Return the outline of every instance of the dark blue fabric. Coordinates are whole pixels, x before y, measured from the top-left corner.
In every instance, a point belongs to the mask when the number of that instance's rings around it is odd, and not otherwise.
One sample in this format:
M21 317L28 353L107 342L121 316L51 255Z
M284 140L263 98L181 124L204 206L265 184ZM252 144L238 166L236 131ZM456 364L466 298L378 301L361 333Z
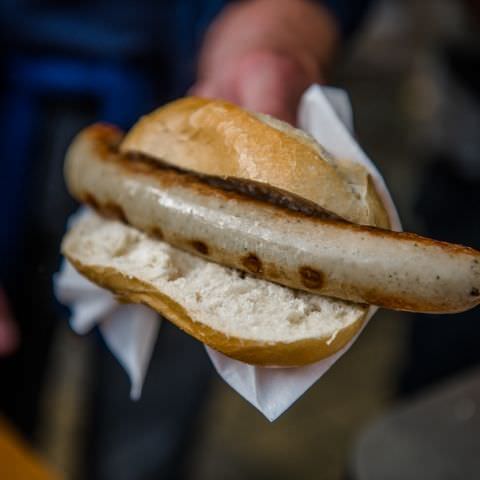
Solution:
M220 0L71 0L62 2L51 0L0 0L0 34L12 44L32 47L61 49L73 53L82 53L102 57L115 55L123 58L140 54L147 51L162 52L169 54L180 53L191 57L203 32L214 17L230 1ZM342 32L348 34L352 32L363 16L372 0L315 0L329 8L338 20Z
M0 113L0 141L7 142L1 156L0 197L0 286L5 277L8 267L15 261L14 256L15 246L22 217L25 211L25 195L24 188L28 172L28 152L34 128L35 105L28 93L15 89L4 96Z
M143 113L154 107L155 99L154 87L146 76L137 71L111 61L103 62L83 62L50 56L39 59L26 56L14 56L5 61L4 68L7 74L3 82L6 89L0 114L0 142L2 146L2 173L0 180L0 281L6 274L14 259L19 231L24 223L28 221L35 209L35 204L28 200L27 185L31 184L29 173L32 162L38 160L36 153L32 147L36 139L36 129L40 117L42 101L46 95L71 98L76 95L93 99L98 106L97 120L113 123L126 129Z
M0 54L2 59L0 83L2 87L0 109L0 142L2 146L2 173L0 183L0 284L5 275L21 229L22 222L28 220L28 209L25 184L32 155L32 144L35 140L35 126L40 118L41 99L49 95L87 95L95 97L100 106L99 119L113 122L127 128L136 116L153 107L154 89L162 89L163 101L183 95L194 78L196 56L204 33L211 21L228 2L227 0L72 0L0 0ZM364 13L371 0L316 0L327 6L338 20L343 34L349 35Z

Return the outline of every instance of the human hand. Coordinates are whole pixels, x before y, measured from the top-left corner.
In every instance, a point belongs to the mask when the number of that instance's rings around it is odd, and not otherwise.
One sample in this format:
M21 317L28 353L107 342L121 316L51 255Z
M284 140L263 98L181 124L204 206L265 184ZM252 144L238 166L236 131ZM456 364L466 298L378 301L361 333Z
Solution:
M0 357L6 356L14 352L18 346L19 342L19 334L8 304L7 298L3 289L0 286Z
M222 12L207 33L199 63L198 80L189 93L200 96L226 99L251 110L269 114L294 124L299 100L306 88L313 83L323 82L337 44L339 35L334 21L326 9L308 0L252 0L233 3Z

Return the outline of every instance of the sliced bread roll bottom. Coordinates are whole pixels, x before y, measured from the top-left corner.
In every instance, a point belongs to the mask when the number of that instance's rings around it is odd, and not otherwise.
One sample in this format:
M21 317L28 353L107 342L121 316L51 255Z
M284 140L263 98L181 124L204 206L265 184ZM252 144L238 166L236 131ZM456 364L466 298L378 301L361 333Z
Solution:
M174 248L164 242L152 239L138 230L116 221L102 218L92 212L87 212L67 234L62 245L63 253L78 271L92 281L112 291L123 300L150 306L187 333L215 349L231 357L248 363L260 365L291 366L305 365L329 356L344 347L360 329L367 315L368 306L336 300L283 287L204 260Z

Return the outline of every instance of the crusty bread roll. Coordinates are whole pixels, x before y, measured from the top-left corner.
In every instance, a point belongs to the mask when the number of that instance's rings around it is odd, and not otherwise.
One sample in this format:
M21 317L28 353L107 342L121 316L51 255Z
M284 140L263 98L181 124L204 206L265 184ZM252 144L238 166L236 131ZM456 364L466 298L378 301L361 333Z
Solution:
M94 207L103 217L90 214L70 230L63 243L62 252L83 275L127 301L147 304L196 338L231 357L254 364L286 366L303 365L331 355L345 345L361 327L368 310L366 303L397 309L432 312L461 311L480 303L480 253L468 248L372 227L389 227L388 216L365 169L346 160L335 160L306 134L269 117L248 112L226 102L187 98L165 106L140 120L126 136L113 127L96 125L79 134L68 151L65 170L68 187L76 198ZM363 303L354 303L323 297L319 293ZM255 278L222 265L238 268L262 278ZM301 292L290 287L315 293Z
M311 137L305 133L269 116L250 113L228 102L188 97L169 104L140 119L127 135L120 147L122 152L141 153L187 171L229 179L239 179L266 186L270 190L294 194L320 206L351 222L385 228L389 227L388 217L379 199L370 177L363 167L352 163L348 159L336 160Z

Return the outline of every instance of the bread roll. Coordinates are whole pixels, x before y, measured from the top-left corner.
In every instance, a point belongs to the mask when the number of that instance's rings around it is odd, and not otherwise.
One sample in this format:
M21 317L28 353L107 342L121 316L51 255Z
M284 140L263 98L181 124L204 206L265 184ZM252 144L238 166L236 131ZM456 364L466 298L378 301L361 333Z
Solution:
M267 115L253 114L227 102L189 97L171 103L141 118L127 134L120 147L123 153L141 153L187 171L228 179L239 179L263 185L270 190L290 193L314 203L349 221L361 224L389 228L388 217L365 169L344 159L340 162L333 157L307 134Z
M213 348L233 358L256 365L293 366L308 364L329 356L344 346L361 327L366 317L368 307L289 289L207 261L172 247L118 221L106 219L89 212L67 233L62 246L63 253L78 271L93 282L112 291L123 301L147 304L187 333Z
M361 327L370 304L396 309L427 312L453 312L468 309L480 302L480 253L469 248L378 228L389 226L388 218L366 170L345 160L335 160L306 134L267 116L250 113L225 102L189 98L172 103L143 118L126 136L113 127L96 125L85 130L74 141L67 154L65 173L70 192L78 199L93 206L104 217L115 217L116 221L89 215L70 231L61 250L80 272L100 285L117 293L123 300L145 303L203 342L232 357L255 364L289 366L306 364L324 358L344 346ZM320 295L326 295L360 303L331 299ZM248 275L226 267L244 270Z

